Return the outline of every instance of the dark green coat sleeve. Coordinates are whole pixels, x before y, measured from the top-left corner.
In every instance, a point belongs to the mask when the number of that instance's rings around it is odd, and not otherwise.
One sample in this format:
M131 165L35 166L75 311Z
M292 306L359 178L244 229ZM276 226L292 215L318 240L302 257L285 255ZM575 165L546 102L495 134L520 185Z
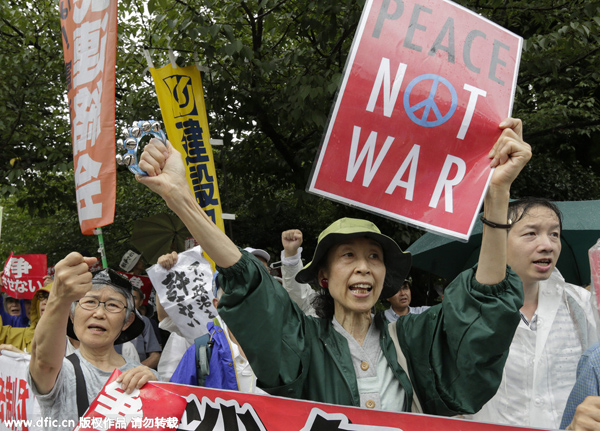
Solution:
M218 311L237 339L243 342L243 348L253 369L259 380L259 386L264 389L283 387L295 388L294 382L302 375L302 353L308 350L304 348L306 323L308 319L291 300L283 287L267 272L262 263L243 250L242 258L232 267L223 269L219 268L219 281L225 293L220 299ZM290 397L299 397L300 393L285 393Z
M502 373L512 339L520 319L519 311L523 303L523 291L520 278L509 268L505 279L497 285L482 285L475 280L475 268L463 272L446 288L442 304L434 307L419 315L402 316L397 322L397 331L401 347L407 358L410 376L425 413L441 415L452 415L462 413L475 413L495 394L501 381Z

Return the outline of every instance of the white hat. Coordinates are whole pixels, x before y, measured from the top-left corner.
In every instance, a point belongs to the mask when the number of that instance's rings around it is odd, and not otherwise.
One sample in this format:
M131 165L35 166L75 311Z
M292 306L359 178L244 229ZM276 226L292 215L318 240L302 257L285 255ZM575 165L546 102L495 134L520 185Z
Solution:
M123 256L120 263L120 267L126 272L130 272L134 267L140 259L141 255L137 253L132 250L128 250Z
M246 247L244 250L258 257L261 257L266 260L267 264L270 260L270 256L269 253L264 250L260 249L256 249L251 247Z

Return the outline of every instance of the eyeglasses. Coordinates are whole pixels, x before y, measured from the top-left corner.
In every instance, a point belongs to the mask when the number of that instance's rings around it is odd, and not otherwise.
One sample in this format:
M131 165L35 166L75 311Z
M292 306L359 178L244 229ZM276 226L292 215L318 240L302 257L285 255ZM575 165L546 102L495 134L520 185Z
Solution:
M101 303L107 312L114 313L119 313L124 310L128 308L121 302L117 300L100 301L94 298L85 298L77 301L82 308L86 310L91 311L97 309Z

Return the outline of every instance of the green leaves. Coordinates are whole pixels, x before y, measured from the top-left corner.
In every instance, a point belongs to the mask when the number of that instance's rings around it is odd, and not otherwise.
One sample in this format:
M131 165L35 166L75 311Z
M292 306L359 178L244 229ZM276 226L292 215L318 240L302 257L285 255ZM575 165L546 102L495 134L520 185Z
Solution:
M205 99L209 113L211 137L225 140L225 146L215 151L221 195L225 211L238 214L232 233L240 245L253 245L278 250L280 230L300 226L309 239L336 216L353 214L363 218L366 213L316 198L304 192L365 1L345 0L259 0L252 2L233 0L148 0L120 0L116 98L117 130L135 119L158 117L159 108L142 50L147 45L157 68L169 61L166 48L173 48L181 64L192 64L195 52L201 64L210 68L210 74L203 73ZM525 139L533 146L534 158L513 189L515 196L529 194L558 199L600 199L600 69L600 0L553 1L460 0L460 4L525 37L513 115L524 120ZM15 0L8 0L0 8L0 143L0 197L7 198L18 221L9 229L17 232L29 215L48 217L49 226L58 226L57 219L73 225L59 224L67 233L60 240L79 248L72 178L72 155L58 6L55 0L40 0L23 9ZM166 210L160 200L135 182L127 170L119 170L116 222L104 229L112 264L126 248L130 228L135 219ZM405 244L419 232L396 223L377 220ZM55 247L23 234L14 244Z

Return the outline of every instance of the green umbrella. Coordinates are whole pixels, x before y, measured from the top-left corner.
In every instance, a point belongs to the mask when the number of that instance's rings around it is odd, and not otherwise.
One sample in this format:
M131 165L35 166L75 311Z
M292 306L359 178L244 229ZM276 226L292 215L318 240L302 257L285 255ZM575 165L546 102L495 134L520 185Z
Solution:
M563 213L563 229L561 235L562 248L557 267L567 282L579 285L584 285L590 283L590 269L588 251L600 237L600 200L592 201L560 201L554 202ZM477 220L470 238L466 243L440 236L433 233L426 233L406 250L411 252L413 257L412 266L448 279L453 279L461 272L477 263L481 243L482 229L481 221Z
M185 250L185 239L192 237L188 230L177 216L165 213L155 215L135 221L134 227L130 242L143 256L146 261L150 264L155 264L160 256L171 251L176 251L180 252Z

